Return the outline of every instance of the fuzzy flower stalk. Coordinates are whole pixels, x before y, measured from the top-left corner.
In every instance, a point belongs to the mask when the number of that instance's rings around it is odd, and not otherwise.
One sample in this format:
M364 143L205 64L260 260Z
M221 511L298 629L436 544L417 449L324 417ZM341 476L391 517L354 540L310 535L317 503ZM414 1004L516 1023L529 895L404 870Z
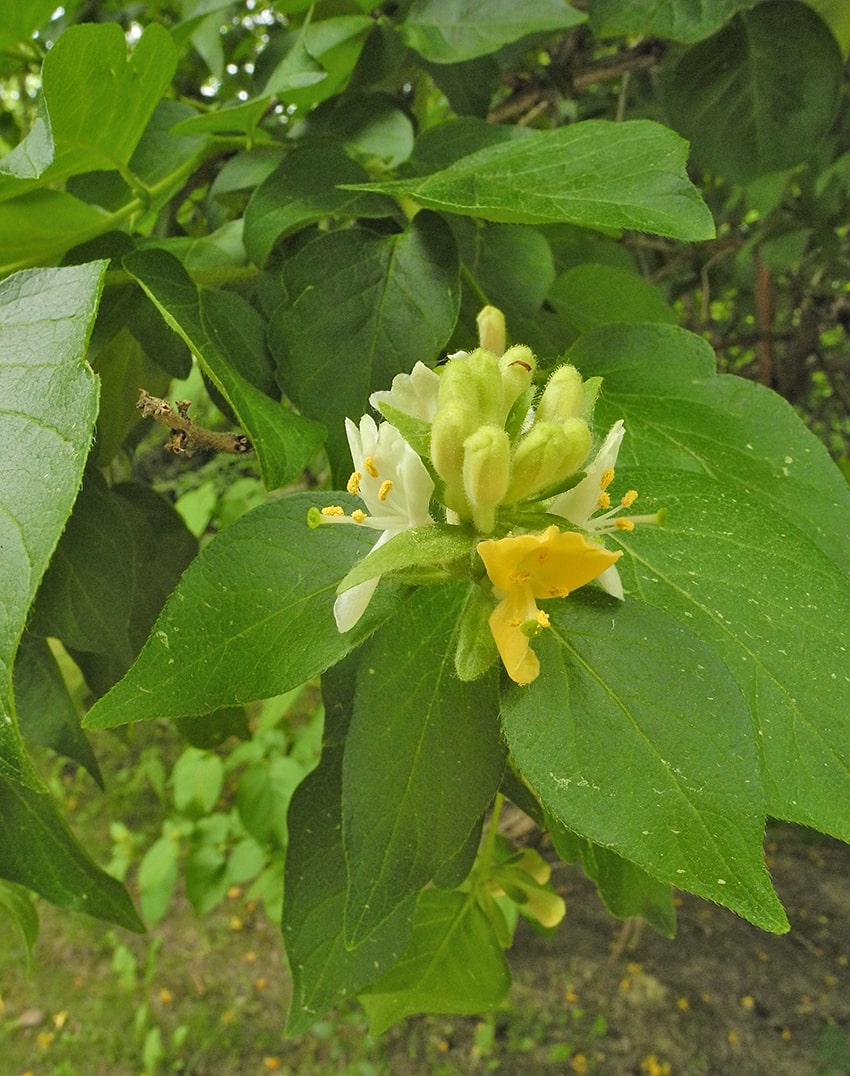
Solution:
M354 466L346 491L361 498L363 506L348 514L338 504L311 511L310 523L349 523L381 531L369 555L341 582L333 612L340 632L349 631L363 615L384 571L420 570L419 582L465 574L479 597L468 603L471 621L460 626L456 671L463 680L482 674L498 652L507 673L516 684L529 685L540 673L540 664L531 644L549 625L549 612L537 603L562 599L593 580L621 601L625 594L616 566L623 550L606 548L607 536L632 532L636 523L661 522L661 513L643 516L627 515L638 494L628 489L615 504L608 489L614 486L617 455L625 433L623 421L616 422L595 450L592 418L601 378L584 379L574 366L563 363L542 379L533 352L523 344L508 347L504 316L489 306L478 315L479 347L470 352L456 352L434 370L419 362L394 378L390 389L373 393L369 402L385 421L364 416L358 425L345 421ZM423 547L435 558L432 564L420 561ZM394 541L395 556L377 552ZM419 537L434 524L428 542Z

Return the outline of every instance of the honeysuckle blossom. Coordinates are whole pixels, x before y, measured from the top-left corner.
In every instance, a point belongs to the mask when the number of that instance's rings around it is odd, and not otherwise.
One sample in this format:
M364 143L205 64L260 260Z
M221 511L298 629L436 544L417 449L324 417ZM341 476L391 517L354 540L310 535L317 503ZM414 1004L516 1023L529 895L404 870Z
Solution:
M394 426L387 422L377 425L370 416L362 416L359 427L346 418L346 433L355 468L348 482L348 493L359 495L366 506L366 513L358 509L347 517L341 508L325 508L322 513L323 520L353 522L383 531L372 549L378 548L395 535L408 529L432 523L429 506L434 484L423 463ZM334 607L335 621L340 632L348 631L357 623L368 605L379 581L376 577L357 585L337 597Z
M539 674L539 661L530 646L530 640L549 624L548 615L537 607L536 600L563 597L608 570L620 556L621 552L612 552L574 532L562 532L554 524L539 534L527 534L480 542L477 548L499 601L488 621L498 650L509 676L518 684L527 685Z
M384 403L401 412L414 418L431 423L437 410L440 378L438 374L421 362L417 362L409 374L401 373L394 377L390 389L373 392L369 398L370 405L377 411L381 411L381 404Z

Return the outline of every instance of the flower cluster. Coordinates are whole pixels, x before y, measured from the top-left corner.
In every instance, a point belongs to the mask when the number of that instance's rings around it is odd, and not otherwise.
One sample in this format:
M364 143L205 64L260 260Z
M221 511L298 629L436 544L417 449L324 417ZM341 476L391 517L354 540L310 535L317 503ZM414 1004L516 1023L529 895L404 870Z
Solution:
M540 392L536 387L537 363L530 349L518 344L507 349L503 314L488 306L478 316L480 348L456 353L435 371L418 362L409 374L397 374L390 390L372 393L370 404L385 417L380 424L365 415L357 426L347 419L346 431L354 465L347 492L358 495L366 507L348 515L336 505L314 513L314 521L355 523L381 531L373 551L403 532L441 522L462 528L471 538L472 555L462 569L488 591L492 607L488 627L509 676L518 684L529 684L539 674L539 662L531 647L531 640L549 625L549 616L536 602L565 596L594 579L611 595L623 599L623 588L615 563L623 553L604 548L604 535L660 518L622 515L638 497L631 489L613 506L609 492L624 431L623 421L616 422L591 460L593 438L590 423L601 379L583 380L575 366L557 366ZM341 591L333 608L339 631L351 629L363 613L380 579L377 575Z

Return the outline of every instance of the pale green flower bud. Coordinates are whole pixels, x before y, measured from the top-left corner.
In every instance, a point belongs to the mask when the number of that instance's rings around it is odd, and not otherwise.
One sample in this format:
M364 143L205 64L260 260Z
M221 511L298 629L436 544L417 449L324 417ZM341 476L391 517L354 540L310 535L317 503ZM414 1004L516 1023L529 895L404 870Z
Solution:
M464 442L476 424L477 414L475 407L470 408L461 398L453 398L441 403L432 422L430 448L431 459L437 473L445 484L445 504L463 518L470 518L463 485Z
M478 314L476 320L478 326L480 347L490 352L496 356L500 356L505 352L506 344L506 328L504 314L498 308L491 306L486 306Z
M499 361L502 384L502 421L504 422L517 399L531 385L536 367L536 361L533 354L529 348L523 345L515 345L503 354Z
M577 470L586 459L591 443L591 435L586 423L579 419L571 419L562 424L537 421L528 433L519 442L513 460L511 481L504 500L509 505L534 496L562 481Z
M469 433L481 424L500 421L502 401L502 386L498 359L488 351L478 349L467 356L451 359L443 369L439 391L439 405L454 399L461 399L470 411Z
M482 426L467 438L464 444L463 473L464 490L472 511L472 517L477 529L482 533L489 534L495 528L496 511L507 490L511 472L510 457L510 441L506 432L502 427L491 425Z
M582 415L585 401L582 378L578 370L573 365L562 365L555 370L549 379L537 407L536 418L540 421L563 423L568 419L577 418Z

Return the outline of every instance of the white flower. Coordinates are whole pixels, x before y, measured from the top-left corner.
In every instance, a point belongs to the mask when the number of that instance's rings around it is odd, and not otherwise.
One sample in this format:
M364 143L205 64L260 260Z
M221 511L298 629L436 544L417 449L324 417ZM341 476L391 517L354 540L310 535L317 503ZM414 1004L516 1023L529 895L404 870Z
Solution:
M432 421L437 408L440 379L439 375L421 362L417 362L410 374L400 373L393 378L391 389L373 392L369 398L370 405L377 411L381 411L381 403L385 403L405 414L425 422Z
M395 535L408 529L430 524L429 505L435 485L421 460L395 427L386 421L379 425L369 416L362 416L359 427L346 418L346 432L355 469L348 483L348 492L358 494L366 505L367 513L355 512L352 517L355 522L383 531L372 549L378 548ZM346 632L356 624L368 605L379 581L376 577L357 585L337 597L334 607L334 614L339 632Z
M617 514L634 503L637 495L632 489L624 495L619 504L613 507L607 489L614 477L614 467L625 432L623 420L618 420L611 428L592 463L587 467L585 478L571 489L559 495L553 500L548 509L550 513L561 516L589 535L599 535L615 530L632 530L635 521ZM604 590L621 601L624 597L623 585L616 567L611 566L597 577L597 581Z

